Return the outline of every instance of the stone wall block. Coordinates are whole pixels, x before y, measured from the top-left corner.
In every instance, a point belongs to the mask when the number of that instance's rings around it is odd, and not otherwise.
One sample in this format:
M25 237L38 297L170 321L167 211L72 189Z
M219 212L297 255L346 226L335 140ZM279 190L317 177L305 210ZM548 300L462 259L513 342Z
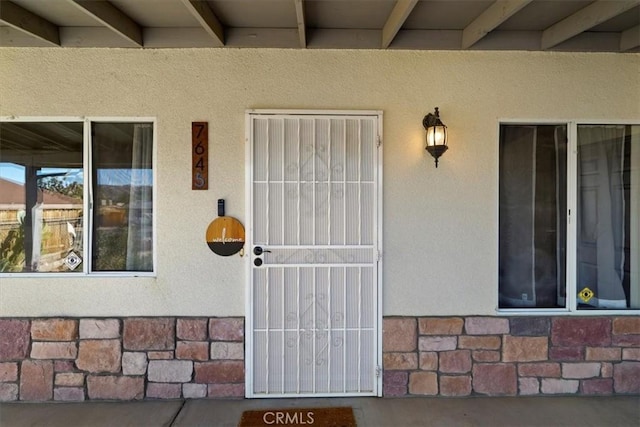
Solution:
M109 400L138 400L144 398L144 377L114 376L102 376L88 375L87 382L88 398L93 399L100 400L104 399Z
M470 396L472 389L471 385L472 383L471 376L467 375L457 376L446 376L442 375L444 376L440 376L440 395L449 397L453 397Z
M518 365L518 372L519 376L524 377L538 377L557 378L561 377L561 367L559 363L551 363L546 362L542 363L522 363Z
M587 347L586 352L585 359L588 361L621 361L622 349L617 347Z
M585 359L585 352L584 347L558 347L552 346L549 350L549 360L556 361L581 361Z
M77 356L78 350L76 342L33 342L30 357L33 359L75 359Z
M471 371L472 364L471 357L471 352L468 350L456 350L454 351L447 351L439 353L439 371L445 373L466 373Z
M508 334L510 330L509 327L509 319L493 317L469 317L465 319L465 330L467 335L495 335Z
M190 341L203 341L207 340L208 334L208 320L205 318L177 318L176 330L177 338L181 340Z
M27 320L0 319L0 361L22 360L26 358L28 354L30 341L30 322Z
M551 338L552 344L555 346L571 347L576 346L609 346L611 343L611 319L598 317L588 318L559 317L552 319Z
M505 335L503 343L503 361L508 362L520 362L543 361L548 359L548 337L522 337Z
M409 394L416 395L429 395L433 396L438 394L438 378L435 372L419 371L409 373Z
M240 361L213 361L209 362L195 362L195 383L214 384L244 383L244 363Z
M494 364L475 364L473 368L473 390L478 393L492 396L505 395L517 395L518 387L516 368L514 364L509 364L498 363Z
M73 372L75 371L75 367L74 360L54 360L54 371L57 372Z
M38 361L26 360L21 363L20 380L20 400L33 401L40 401L51 400L53 396L53 361Z
M402 371L388 371L390 372L385 371L383 374L383 384L407 386L408 382L408 372Z
M383 351L387 352L410 352L416 350L417 340L417 326L415 318L385 318L383 321Z
M44 320L34 320L31 325L31 336L33 340L40 341L70 341L78 339L78 321L69 319L46 319Z
M211 318L209 321L209 339L217 341L234 341L239 342L244 341L244 318Z
M418 329L420 335L458 335L462 334L464 324L464 320L458 317L440 318L435 318L427 317L418 319Z
M541 389L542 393L547 394L573 394L577 393L579 385L579 380L550 379L544 378L546 379L542 379Z
M519 395L536 395L540 393L540 384L538 378L530 378L527 377L523 378L518 378Z
M640 347L640 334L625 334L621 335L614 335L612 338L612 343L614 346L629 347Z
M182 388L182 384L172 383L148 383L147 386L146 396L150 398L167 399L177 399L181 397Z
M184 398L189 398L194 399L199 398L203 398L207 396L207 385L205 384L186 383L182 385L182 394Z
M193 372L193 361L173 360L153 360L149 362L147 377L149 381L161 383L182 383L191 381Z
M408 378L409 374L405 371L383 371L383 396L388 397L394 397L405 396L407 393L408 382Z
M66 373L55 373L55 386L74 387L82 387L84 384L85 375L82 373L73 373L70 372Z
M622 360L640 361L640 348L625 348L623 349L622 350Z
M580 386L580 390L581 394L588 395L609 395L613 393L613 379L607 378L600 378L598 379L587 379L582 381Z
M596 362L589 363L562 363L562 374L563 378L572 379L581 379L599 377L600 373L601 364Z
M143 375L146 373L148 362L146 353L142 352L124 352L122 355L122 374L132 376L137 375Z
M207 384L207 390L208 396L212 398L240 398L244 397L245 393L244 383L235 383L233 384Z
M178 341L177 344L175 354L176 359L181 359L203 361L209 360L209 342L185 341Z
M420 351L444 351L455 350L457 347L457 336L420 336L418 345Z
M602 362L601 365L601 377L604 378L612 378L613 376L613 364L608 362Z
M614 335L640 334L640 316L628 316L623 317L618 317L613 319L613 323L612 328Z
M123 345L126 350L173 350L175 347L175 318L131 318L124 320L123 337Z
M0 363L0 382L10 382L17 381L18 377L18 364L15 362L7 362L3 363Z
M146 353L149 360L170 360L174 359L174 351L150 351Z
M617 393L628 393L635 394L640 393L640 362L623 362L614 365L613 379L614 381L614 391Z
M212 360L244 360L244 343L228 342L212 342L210 349L210 356Z
M549 335L551 322L549 318L541 317L515 317L510 319L509 318L510 330L510 334L513 336L543 336L547 337Z
M85 396L84 389L79 387L63 387L59 388L54 388L54 400L57 401L76 401L76 402L85 400Z
M121 357L122 353L120 340L80 340L79 353L76 362L78 369L94 373L101 372L113 373L121 371Z
M458 337L458 347L461 349L470 349L474 350L478 349L489 350L495 350L500 349L501 345L501 338L498 336L470 336L464 335Z
M501 354L499 351L481 350L473 350L472 353L472 358L474 362L486 363L491 362L499 362L501 359Z
M5 383L0 383L0 402L7 402L19 400L18 399L19 388L17 384Z
M424 370L436 371L438 368L438 352L419 352L419 369Z
M79 333L80 339L112 339L120 337L120 321L117 319L80 319L79 326Z
M401 353L396 352L392 353L383 353L383 368L387 370L414 370L418 368L418 357L417 353L413 352L409 353Z

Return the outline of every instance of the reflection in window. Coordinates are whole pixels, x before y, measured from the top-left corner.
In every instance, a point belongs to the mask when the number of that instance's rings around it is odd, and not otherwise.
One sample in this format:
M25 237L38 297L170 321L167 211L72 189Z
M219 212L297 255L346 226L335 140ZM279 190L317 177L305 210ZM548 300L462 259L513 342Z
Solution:
M83 151L83 124L75 122L46 123L32 122L5 122L0 124L0 272L82 272L83 248L83 202L84 180L82 167Z
M21 122L8 121L0 123L0 273L38 272L37 273L110 271L153 272L153 175L152 171L153 123L51 122ZM84 147L91 143L92 158L84 165ZM91 126L92 136L91 141L85 141L84 125ZM85 169L91 173L91 181L83 174ZM92 203L85 199L84 193L92 195ZM89 248L83 246L84 240L89 242ZM84 262L91 255L91 262ZM86 188L90 182L93 188Z
M152 164L153 128L151 123L93 123L92 128L93 177L94 187L93 199L94 205L94 231L92 263L93 271L153 271L152 242L152 187L153 183Z

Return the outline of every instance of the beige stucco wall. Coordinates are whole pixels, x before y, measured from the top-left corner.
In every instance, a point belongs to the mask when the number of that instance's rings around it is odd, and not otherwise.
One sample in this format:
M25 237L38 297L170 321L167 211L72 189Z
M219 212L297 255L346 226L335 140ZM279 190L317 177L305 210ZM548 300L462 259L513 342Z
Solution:
M207 315L245 315L245 261L238 256L216 257L205 244L205 227L217 216L216 199L226 198L227 213L245 222L245 110L259 108L308 109L368 109L384 111L384 315L494 314L497 301L497 135L499 119L553 120L590 119L638 120L640 116L640 54L593 54L538 52L335 51L226 49L216 50L0 49L0 116L134 116L157 117L157 278L66 277L62 278L0 278L0 316ZM191 191L190 122L208 120L210 132L210 190ZM437 105L450 130L450 147L437 170L423 148L421 119Z

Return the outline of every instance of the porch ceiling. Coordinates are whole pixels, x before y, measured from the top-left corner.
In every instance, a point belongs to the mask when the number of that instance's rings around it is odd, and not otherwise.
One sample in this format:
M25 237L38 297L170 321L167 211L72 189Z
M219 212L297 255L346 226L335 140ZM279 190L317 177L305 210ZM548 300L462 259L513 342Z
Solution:
M616 52L640 52L640 0L299 0L10 0L0 0L0 46L27 47L116 47L143 48L251 47L262 48L473 50L500 50Z

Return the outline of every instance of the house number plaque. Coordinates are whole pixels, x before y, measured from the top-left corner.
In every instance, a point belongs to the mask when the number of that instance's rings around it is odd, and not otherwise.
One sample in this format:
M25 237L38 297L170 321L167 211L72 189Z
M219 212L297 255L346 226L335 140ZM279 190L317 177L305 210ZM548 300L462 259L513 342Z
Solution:
M192 190L204 190L208 189L208 122L192 122Z

